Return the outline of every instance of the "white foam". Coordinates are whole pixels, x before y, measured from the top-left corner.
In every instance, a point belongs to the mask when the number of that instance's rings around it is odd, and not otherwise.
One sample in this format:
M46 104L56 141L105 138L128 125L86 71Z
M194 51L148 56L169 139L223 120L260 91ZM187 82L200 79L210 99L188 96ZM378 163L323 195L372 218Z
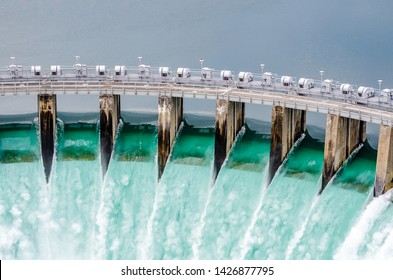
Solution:
M200 249L202 242L202 233L204 228L206 224L206 217L208 208L211 202L211 197L215 187L211 186L208 195L207 200L204 207L199 224L199 225L195 232L193 240L194 239L195 240L192 245L193 259L199 260L201 258L200 253Z
M342 245L335 254L333 258L336 259L358 259L358 250L363 246L366 241L366 237L373 225L377 217L383 212L384 212L391 202L390 199L391 194L388 193L384 195L374 199L371 202L366 208L355 225L354 225L345 239Z
M10 212L14 218L20 217L21 213L22 213L16 205L13 205L10 211Z
M314 223L317 215L311 215L313 211L319 200L320 195L317 195L314 199L312 203L312 205L306 218L300 228L295 234L294 236L289 243L286 253L285 259L291 259L293 251L296 247L304 233L308 222L311 219Z
M73 232L73 233L78 234L81 232L82 232L82 226L78 223L73 223L71 227L71 228Z
M112 195L111 190L115 187L113 182L109 182L111 181L105 177L105 179L101 189L101 195L99 208L98 212L96 216L96 224L98 228L98 234L96 234L96 249L95 258L101 259L105 258L106 248L106 241L108 232L109 218L109 214L114 207L112 202L111 195Z
M259 201L258 206L254 213L250 224L246 231L245 236L243 240L240 244L240 255L235 259L245 259L247 253L250 248L251 244L255 241L252 237L252 231L253 231L261 211L268 185L269 167L268 163L265 167L264 172L264 177L261 188L262 190L261 196Z

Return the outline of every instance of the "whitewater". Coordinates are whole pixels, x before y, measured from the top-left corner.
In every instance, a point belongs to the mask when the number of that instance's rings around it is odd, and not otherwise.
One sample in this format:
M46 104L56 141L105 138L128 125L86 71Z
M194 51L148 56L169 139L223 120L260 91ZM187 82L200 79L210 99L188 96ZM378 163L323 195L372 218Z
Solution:
M393 259L393 209L390 192L378 198L373 198L376 152L367 142L356 150L320 195L324 143L311 137L307 131L293 148L271 182L267 183L270 146L270 124L263 122L259 124L263 129L254 130L247 125L253 120L248 120L240 132L216 180L213 181L214 119L206 117L198 123L187 122L187 115L176 137L174 146L161 179L157 181L157 125L140 117L140 123L130 123L124 120L120 123L114 149L106 175L101 172L98 122L64 122L59 118L55 157L50 180L46 184L40 152L37 121L0 125L0 259Z

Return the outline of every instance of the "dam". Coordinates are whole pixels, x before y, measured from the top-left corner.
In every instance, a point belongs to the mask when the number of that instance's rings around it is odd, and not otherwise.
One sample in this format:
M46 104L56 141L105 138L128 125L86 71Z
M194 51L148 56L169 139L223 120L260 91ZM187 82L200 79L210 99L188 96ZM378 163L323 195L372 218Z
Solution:
M295 143L306 130L306 111L323 113L327 114L322 191L353 151L366 140L366 122L380 124L379 149L375 182L375 195L378 196L393 187L393 156L392 137L393 117L392 100L393 90L380 88L377 97L373 88L361 86L355 91L352 85L343 83L339 84L329 79L318 82L308 78L300 78L297 83L292 76L282 76L268 72L257 74L249 72L240 72L236 78L229 70L216 71L205 66L198 71L187 68L178 68L175 74L169 67L152 67L142 64L136 67L116 66L108 72L106 66L101 65L88 69L87 65L77 63L73 67L63 68L58 65L52 65L48 74L41 70L41 66L30 66L31 72L24 75L22 65L10 65L2 76L1 96L18 95L37 95L42 152L46 177L48 182L53 158L56 129L56 95L67 94L98 94L100 114L100 141L103 173L105 174L113 148L118 124L121 117L121 95L141 95L158 96L158 179L162 174L183 116L183 98L216 99L216 123L214 176L216 177L231 148L236 136L244 124L245 103L272 105L272 118L269 178L273 178L275 173Z
M214 240L215 227L206 217L215 217L213 210L235 207L231 197L244 176L241 169L236 170L237 163L229 156L232 150L240 159L247 148L236 144L242 136L246 142L249 134L245 129L245 112L247 104L267 105L272 107L270 137L261 139L262 146L257 147L251 142L255 150L264 150L266 165L255 167L255 185L249 195L255 193L260 200L250 197L249 211L238 209L239 213L247 212L243 218L234 223L238 228L235 236L250 236L237 249L229 250L228 244L216 245L225 251L218 258L266 258L261 252L261 245L252 237L269 228L269 219L258 217L257 213L267 214L275 203L283 203L275 195L289 177L296 178L295 168L291 165L294 158L306 158L309 162L308 168L322 176L310 179L306 176L301 182L319 187L306 198L300 196L301 192L289 193L285 201L292 200L300 205L301 199L312 201L312 193L331 196L335 189L333 179L359 151L366 142L366 123L372 123L380 125L379 147L376 157L373 181L375 197L381 196L392 187L392 134L393 114L390 90L356 89L329 81L318 81L302 78L297 81L292 77L266 73L259 74L244 72L235 75L226 70L216 72L208 69L188 70L183 68L173 71L164 67L152 68L142 65L135 67L116 66L113 71L103 66L89 68L82 65L67 68L53 67L51 72L36 71L36 67L28 74L10 73L2 75L1 96L37 95L39 142L46 185L51 185L67 163L56 160L56 146L62 147L56 140L61 124L57 118L57 96L62 95L98 95L97 111L99 115L99 139L96 144L99 148L100 179L107 181L101 191L102 200L97 207L96 221L97 235L93 238L100 246L93 258L115 258L130 257L125 251L120 254L115 244L125 244L123 240L117 239L116 232L124 228L125 224L109 229L105 226L112 223L117 215L128 215L120 210L109 213L108 207L114 199L123 208L140 207L133 210L140 215L141 201L145 201L149 208L142 211L153 213L143 221L149 226L145 232L135 236L140 240L145 237L151 251L145 251L139 243L129 244L136 253L131 258L152 258L157 259L182 257L217 258L209 252L209 245L201 240L209 239ZM133 174L126 160L116 162L117 170L113 165L115 146L125 146L127 141L118 131L128 129L129 137L138 131L134 128L127 128L122 121L121 99L125 96L152 96L157 98L157 138L149 138L154 159L137 174ZM211 170L201 163L200 157L191 157L193 162L199 161L200 165L180 165L184 160L179 152L188 153L181 137L186 137L191 144L193 135L187 125L182 124L184 117L183 98L207 99L216 104L214 129L201 132L205 137L198 138L211 154ZM199 240L180 252L169 244L163 245L166 239L176 241L176 230L181 231L179 225L168 219L165 228L156 225L158 221L167 219L163 201L172 207L177 207L179 199L175 187L181 191L185 186L167 174L191 174L194 181L202 181L203 186L215 186L198 189L189 187L190 196L200 197L206 204L205 209L196 203L190 206L199 214L194 218L186 205L181 206L188 211L177 213L176 220L183 221L185 232L181 244L190 244L187 235ZM306 145L314 146L307 137L307 112L326 113L325 140L322 154L306 149ZM137 193L109 187L131 181L130 177L135 176L143 180L150 170L154 170L154 176L144 180L149 187ZM301 237L296 245L286 253L292 258L303 258L302 247L308 242ZM233 189L226 199L220 199L220 190L230 185ZM75 234L85 234L80 228L82 223L68 225ZM239 171L232 184L224 177L230 172ZM262 193L260 182L265 175L266 199ZM58 214L64 214L61 209L62 196L58 196ZM228 227L222 218L216 217L223 228ZM157 179L157 184L156 199L152 187ZM283 258L287 257L271 254L267 258ZM305 225L304 236L311 230ZM307 213L302 212L301 217L307 220ZM85 199L93 204L94 198L90 197ZM95 228L87 224L81 228ZM283 167L287 175L285 179L282 171ZM298 148L303 140L305 147ZM247 192L246 184L241 192ZM72 213L78 216L76 207ZM295 219L288 214L288 220ZM209 176L214 179L209 184ZM320 160L322 165L314 164Z

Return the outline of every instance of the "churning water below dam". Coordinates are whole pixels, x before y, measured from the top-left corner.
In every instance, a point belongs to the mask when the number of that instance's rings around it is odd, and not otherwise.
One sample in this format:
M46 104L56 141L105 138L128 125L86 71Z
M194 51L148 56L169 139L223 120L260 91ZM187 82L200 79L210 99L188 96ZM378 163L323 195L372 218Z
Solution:
M213 178L214 132L212 119L211 126L183 123L161 179L157 182L157 128L154 123L142 122L137 124L121 123L111 161L106 176L102 175L99 146L99 131L97 122L70 123L59 121L55 158L49 183L45 182L36 122L3 124L0 129L0 259L393 259L393 207L389 194L373 199L373 185L377 152L366 143L353 155L320 195L324 144L307 133L296 144L268 186L267 179L270 148L270 134L251 130L246 123L242 129L215 182ZM270 124L262 122L263 131L269 131Z

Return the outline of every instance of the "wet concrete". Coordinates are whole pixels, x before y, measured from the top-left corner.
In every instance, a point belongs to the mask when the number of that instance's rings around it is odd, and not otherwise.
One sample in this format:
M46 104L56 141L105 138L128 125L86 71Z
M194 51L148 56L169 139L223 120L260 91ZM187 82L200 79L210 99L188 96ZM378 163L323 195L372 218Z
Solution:
M120 118L120 96L116 95L108 94L103 94L99 96L100 112L100 138L101 160L102 169L103 177L106 173L110 160L112 154L116 136L117 132L118 125Z
M328 114L326 124L325 144L324 153L324 166L323 171L321 193L345 161L358 146L366 141L366 123L363 121L355 120L342 117L336 115Z
M393 187L393 128L385 125L380 125L379 140L377 156L376 175L374 189L375 190L374 195L378 196L386 192Z
M38 95L38 110L40 131L41 153L43 161L44 169L46 180L48 183L50 175L53 161L55 147L56 137L56 120L57 114L56 99L56 95L46 94Z
M236 138L237 134L240 130L244 124L245 108L245 103L216 99L216 114L215 133L214 166L213 176L216 178Z
M164 171L165 167L167 161L174 143L175 138L179 128L181 122L183 118L183 98L177 97L160 96L158 100L158 178L160 179Z
M270 152L269 175L269 183L270 183L279 167L282 163L295 143L305 131L306 127L306 111L288 108L280 106L273 106L272 111L271 143Z

